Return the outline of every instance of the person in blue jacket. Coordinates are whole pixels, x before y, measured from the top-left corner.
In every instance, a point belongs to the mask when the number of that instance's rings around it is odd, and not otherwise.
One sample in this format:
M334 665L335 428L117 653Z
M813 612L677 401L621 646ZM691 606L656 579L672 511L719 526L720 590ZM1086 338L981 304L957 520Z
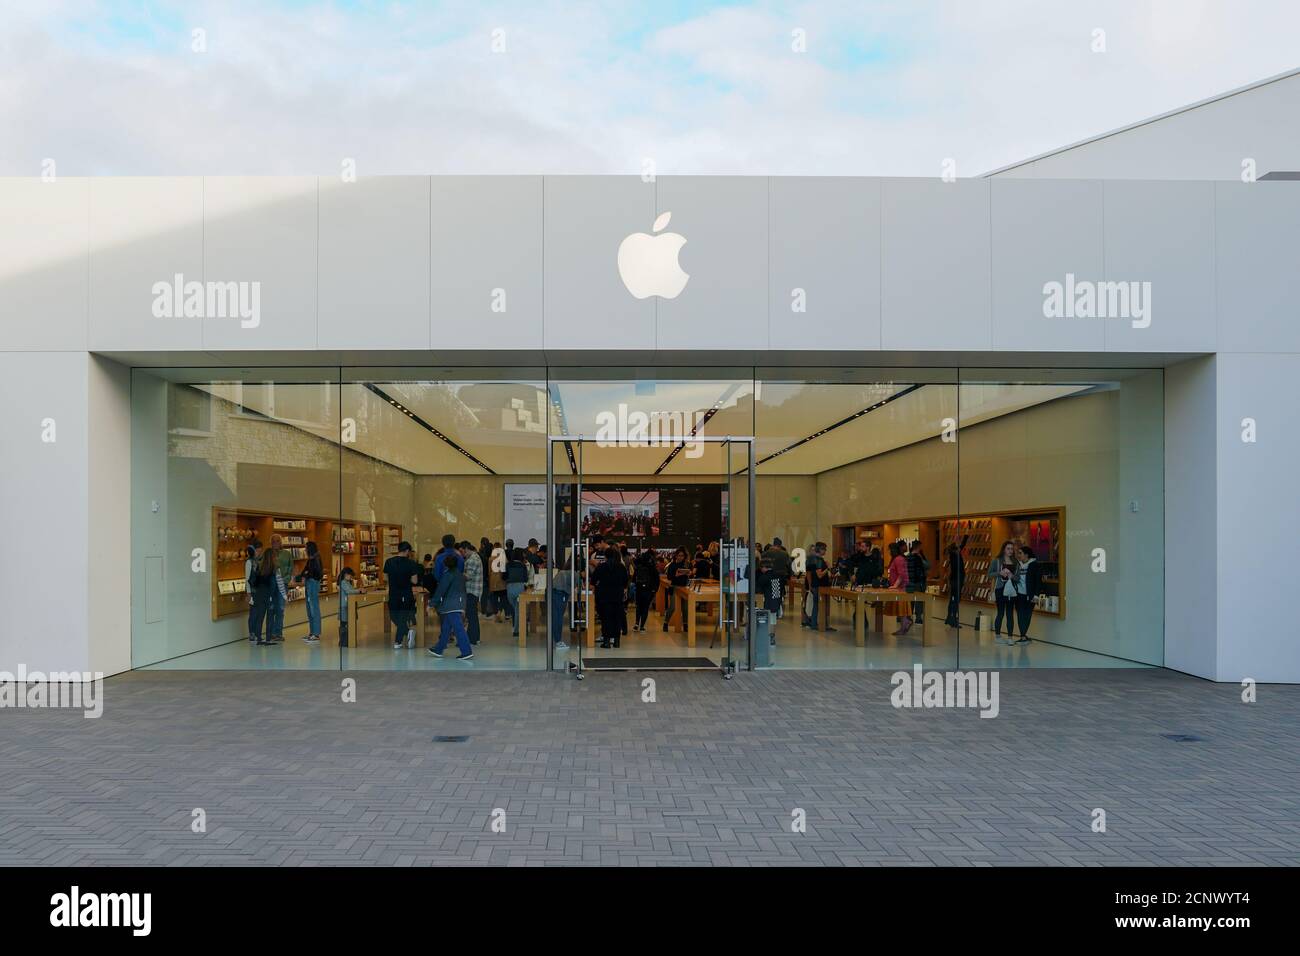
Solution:
M460 653L457 660L470 661L474 655L469 641L464 619L466 604L466 592L464 576L457 564L458 554L447 553L438 561L440 573L432 602L440 617L440 635L437 644L428 651L435 657L441 658L451 636L455 635Z

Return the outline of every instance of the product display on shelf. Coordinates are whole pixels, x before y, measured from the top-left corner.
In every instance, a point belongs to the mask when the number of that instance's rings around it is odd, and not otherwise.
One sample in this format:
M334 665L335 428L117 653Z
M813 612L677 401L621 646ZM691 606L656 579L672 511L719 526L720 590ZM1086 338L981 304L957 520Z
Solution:
M336 593L338 576L344 566L352 566L358 575L358 586L364 588L384 586L377 541L391 539L393 554L402 536L402 525L364 522L236 509L213 508L213 551L216 563L212 586L212 620L248 611L248 601L244 567L247 546L255 539L268 546L272 535L278 535L292 562L290 580L285 582L289 603L305 599L305 584L293 580L306 567L308 542L315 542L322 559L323 573L321 595ZM358 547L371 549L369 555L357 552Z
M890 542L906 537L903 532L914 530L931 565L927 580L927 590L934 595L947 596L949 591L949 570L948 545L953 542L963 545L965 575L961 595L962 602L995 605L996 597L986 575L1003 542L1010 541L1015 545L1028 544L1034 551L1040 566L1040 593L1034 600L1036 609L1046 614L1065 617L1064 563L1061 544L1064 538L1065 508L1043 508L1028 510L864 523L849 525L836 525L833 529L838 554L847 553L860 539L884 551Z

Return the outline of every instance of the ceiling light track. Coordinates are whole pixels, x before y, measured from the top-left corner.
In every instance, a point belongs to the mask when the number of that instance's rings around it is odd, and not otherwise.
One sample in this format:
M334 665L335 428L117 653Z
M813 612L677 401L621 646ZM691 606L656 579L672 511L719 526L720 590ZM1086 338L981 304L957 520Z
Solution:
M755 465L761 465L816 439L840 427L856 420L890 403L924 387L924 384L913 384L861 410L815 432L770 455L759 460Z
M408 418L489 474L496 475L495 471L474 455L391 396L374 384L370 383L362 383L364 387L382 399Z

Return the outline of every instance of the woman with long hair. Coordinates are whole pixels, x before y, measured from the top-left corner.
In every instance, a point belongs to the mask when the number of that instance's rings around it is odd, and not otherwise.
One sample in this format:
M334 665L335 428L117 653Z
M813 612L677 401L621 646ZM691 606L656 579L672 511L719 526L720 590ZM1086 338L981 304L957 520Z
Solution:
M635 573L634 577L636 609L635 622L632 630L640 632L645 630L650 605L660 585L660 576L655 564L655 555L651 549L641 549L635 560Z
M903 541L895 541L888 546L891 558L888 570L890 589L907 590L909 583L908 567L905 555L906 548ZM909 631L913 623L912 616L912 602L895 602L894 610L900 627L894 632L894 636L901 636Z
M996 640L1000 643L1013 643L1013 633L1017 587L1017 574L1018 562L1015 542L1006 539L1001 547L999 553L991 560L986 576L994 591L997 611L993 630ZM1004 615L1007 623L1007 637L1005 641L999 636Z

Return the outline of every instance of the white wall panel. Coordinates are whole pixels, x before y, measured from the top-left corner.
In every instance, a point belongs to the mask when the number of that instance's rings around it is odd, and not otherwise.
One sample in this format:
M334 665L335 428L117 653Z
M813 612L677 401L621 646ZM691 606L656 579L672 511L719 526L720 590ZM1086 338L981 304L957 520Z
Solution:
M907 350L982 349L991 348L990 279L990 184L987 180L889 179L882 181L883 250L882 259L882 348Z
M57 178L49 183L37 178L0 178L0 321L3 325L0 350L46 349L86 349L87 325L89 179L80 178Z
M690 278L677 298L657 298L657 348L672 350L768 347L768 212L767 179L763 177L660 177L657 184L657 215L672 213L665 231L683 235L687 241L680 251L679 262ZM649 233L651 223L640 228Z
M655 218L655 185L634 177L559 177L547 177L544 186L544 242L545 346L549 349L589 349L650 350L655 347L655 299L634 299L618 276L617 255L621 241L631 233L650 232Z
M1219 349L1226 352L1300 352L1300 241L1300 182L1259 182L1252 184L1216 183L1216 246Z
M334 179L319 179L320 257L318 347L342 349L427 349L430 344L430 182L428 177L402 176L365 178L349 183Z
M318 275L317 270L317 180L313 177L210 177L204 180L204 270L207 281L259 283L260 315L256 320L231 317L207 317L203 320L204 346L209 349L312 349L316 348Z
M1090 181L1007 180L993 180L991 190L992 266L992 345L994 349L1058 351L1063 350L1100 350L1103 346L1102 321L1095 319L1044 317L1044 285L1050 282L1065 283L1067 274L1094 281L1103 278L1101 183Z
M434 348L542 348L543 340L542 265L542 211L543 183L542 177L443 176L432 178L432 248L431 253L432 315L431 341Z
M878 349L880 345L880 181L876 179L818 177L775 177L769 180L770 223L769 344L772 349ZM805 312L796 312L797 290L803 290Z
M1214 184L1203 182L1136 182L1114 181L1105 183L1105 278L1113 282L1151 282L1151 323L1145 328L1135 327L1131 320L1111 319L1104 323L1107 351L1174 352L1211 351L1216 347L1216 323L1214 301Z
M92 349L135 349L142 350L199 349L202 345L202 319L182 317L182 303L172 303L174 313L165 317L154 316L155 282L174 283L177 274L186 282L203 281L203 179L195 177L93 178L90 189L89 344Z

